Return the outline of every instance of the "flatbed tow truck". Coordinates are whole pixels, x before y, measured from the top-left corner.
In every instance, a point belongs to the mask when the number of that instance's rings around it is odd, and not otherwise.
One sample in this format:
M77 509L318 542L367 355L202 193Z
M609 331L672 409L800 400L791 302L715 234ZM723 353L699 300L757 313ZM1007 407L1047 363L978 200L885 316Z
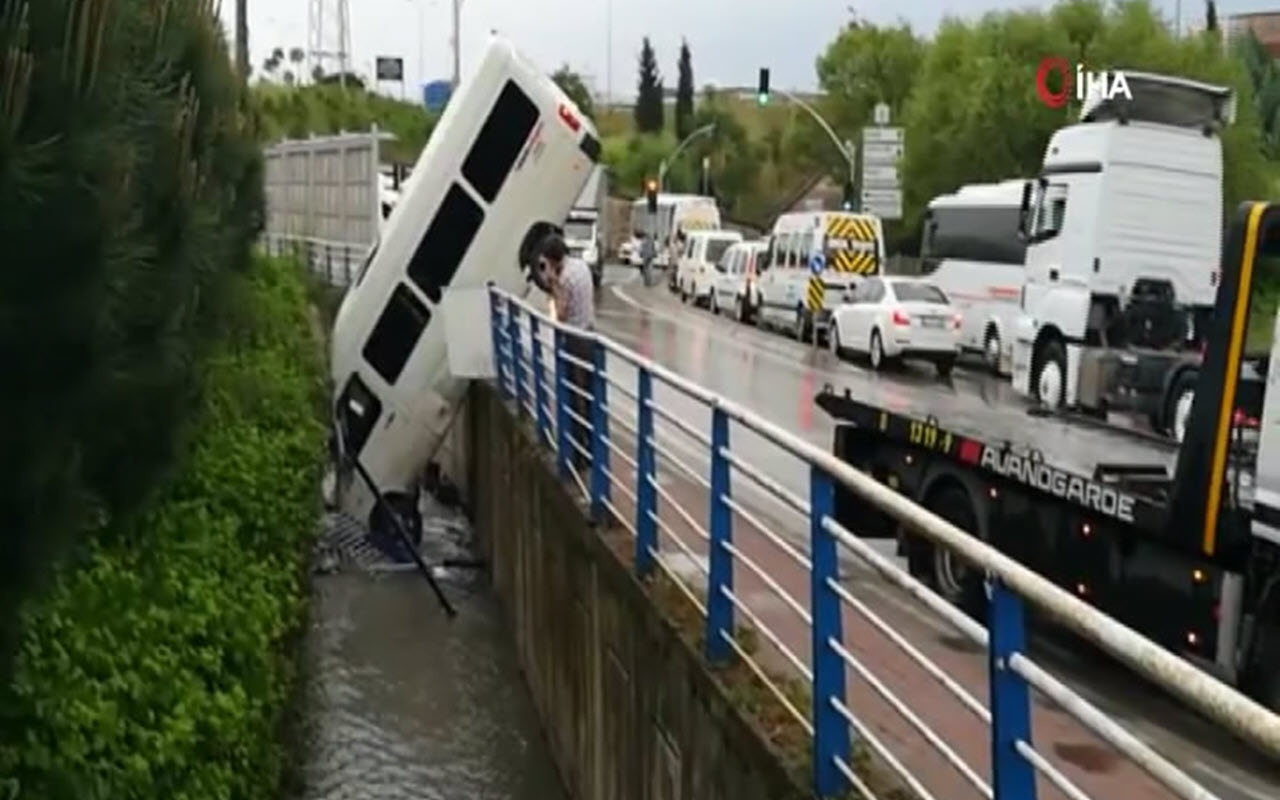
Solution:
M1183 443L1130 436L1115 430L1018 413L959 398L946 408L924 409L907 393L864 400L825 386L814 401L835 420L834 451L838 457L992 545L1139 632L1243 690L1272 709L1280 710L1280 388L1270 374L1261 397L1261 423L1238 410L1252 378L1245 364L1244 346L1257 260L1280 254L1280 204L1243 203L1227 230L1221 273ZM836 517L850 530L865 538L896 538L913 574L971 613L981 614L986 601L982 575L945 550L937 549L850 493L837 496ZM1271 360L1280 352L1279 315Z

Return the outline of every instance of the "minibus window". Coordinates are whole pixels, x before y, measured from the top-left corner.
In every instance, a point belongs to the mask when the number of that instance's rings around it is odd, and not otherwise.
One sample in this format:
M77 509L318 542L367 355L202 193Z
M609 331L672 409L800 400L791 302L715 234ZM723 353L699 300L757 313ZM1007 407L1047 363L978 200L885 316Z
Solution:
M446 288L465 257L484 219L484 211L459 184L454 183L450 187L434 217L419 243L407 267L408 275L432 303L439 303Z
M431 318L430 310L403 284L398 284L390 297L362 351L362 355L372 368L390 385L394 385Z
M539 114L536 106L514 81L508 80L479 132L462 166L462 174L479 195L488 203L493 203L538 120Z

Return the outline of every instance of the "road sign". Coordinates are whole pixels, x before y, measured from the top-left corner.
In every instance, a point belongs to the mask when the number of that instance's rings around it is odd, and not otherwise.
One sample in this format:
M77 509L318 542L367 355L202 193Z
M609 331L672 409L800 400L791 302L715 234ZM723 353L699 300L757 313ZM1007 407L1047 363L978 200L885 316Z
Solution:
M825 270L825 262L823 256L820 254L814 254L811 258L809 263L810 271L815 275L819 275Z
M881 102L876 104L873 111L873 120L876 126L887 126L890 120L890 107L885 103Z
M873 189L869 188L863 190L861 194L862 207L864 211L886 219L899 219L902 215L902 191L898 189Z
M870 189L893 189L899 187L899 176L896 164L864 164L863 171L863 187Z
M901 144L885 143L871 143L863 146L862 164L895 164L901 159L904 149Z
M436 80L423 85L423 103L427 110L433 113L441 111L447 103L450 97L452 89L451 82L446 80Z
M867 127L863 129L863 140L864 146L875 143L888 144L896 144L901 145L904 141L904 135L902 127Z
M818 311L823 307L825 296L825 285L817 276L809 278L806 288L806 304L810 311Z
M398 57L388 57L378 56L375 60L375 73L378 81L397 82L403 82L404 76L404 66L403 59Z

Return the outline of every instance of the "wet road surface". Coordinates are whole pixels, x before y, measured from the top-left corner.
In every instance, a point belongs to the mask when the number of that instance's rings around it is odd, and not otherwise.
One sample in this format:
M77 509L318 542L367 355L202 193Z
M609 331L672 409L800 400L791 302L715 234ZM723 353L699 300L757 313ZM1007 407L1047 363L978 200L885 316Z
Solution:
M1032 420L1015 404L1006 385L988 377L958 374L948 386L924 368L885 376L836 360L828 353L683 306L661 287L645 288L623 277L623 285L606 286L599 311L599 329L619 342L784 427L822 449L830 446L833 425L811 400L825 382L850 389L861 399L965 420L982 432L1001 425L1013 439L1028 428L1044 449L1087 465L1093 452L1107 452L1108 460L1157 463L1168 457L1168 449L1125 437L1105 436L1106 451L1098 450L1100 434L1055 420ZM1068 653L1051 643L1037 649L1037 659L1225 799L1258 800L1280 796L1280 776L1265 761L1245 751L1219 731L1113 666ZM845 640L859 657L937 731L943 734L981 775L987 775L985 727L861 616L846 614ZM663 549L674 557L668 562L696 579L705 571L706 448L669 421L658 422L658 437L666 457L660 470ZM1128 800L1172 796L1068 717L1045 703L1036 704L1036 748L1093 796L1123 796ZM853 594L986 704L986 658L949 627L865 569L855 569L845 583ZM734 491L741 511L735 520L735 546L806 608L808 595L803 558L752 530L754 519L805 551L804 521L772 496L735 474ZM949 765L873 690L851 673L849 700L864 721L941 797L976 797L978 792ZM735 571L739 601L762 622L778 631L781 641L803 664L809 662L807 626L796 611L741 563ZM732 451L798 498L807 498L807 471L800 461L736 427L730 434ZM655 381L655 402L706 439L710 416L706 408ZM630 399L610 403L624 423L613 430L623 452L635 453L625 431L635 423ZM610 378L624 391L634 391L634 370L616 358L609 365ZM613 460L615 481L633 489L634 472L620 459ZM618 514L624 520L634 513L625 492L613 492ZM1042 797L1062 796L1042 782ZM775 649L777 665L796 669ZM886 556L892 556L892 543L876 543ZM682 464L698 477L682 474Z
M396 568L365 544L352 522L332 516L323 534L321 575L314 577L312 623L305 645L307 678L303 800L459 800L561 800L565 795L518 668L511 637L483 572L444 569L437 574L459 614L448 620L419 573ZM423 550L428 562L469 557L470 538L464 519L436 508L426 519Z

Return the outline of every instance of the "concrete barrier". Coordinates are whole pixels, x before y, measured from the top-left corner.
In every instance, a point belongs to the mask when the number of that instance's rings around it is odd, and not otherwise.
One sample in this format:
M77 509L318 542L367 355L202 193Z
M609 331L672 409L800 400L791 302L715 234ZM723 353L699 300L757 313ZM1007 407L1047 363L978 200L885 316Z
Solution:
M477 382L472 385L463 424L466 431L468 505L491 567L492 582L507 612L521 664L555 758L571 796L577 800L794 800L810 796L758 729L733 704L698 652L685 642L602 535L589 524L585 509L556 477L553 465L535 443L533 431L515 418L492 386Z

